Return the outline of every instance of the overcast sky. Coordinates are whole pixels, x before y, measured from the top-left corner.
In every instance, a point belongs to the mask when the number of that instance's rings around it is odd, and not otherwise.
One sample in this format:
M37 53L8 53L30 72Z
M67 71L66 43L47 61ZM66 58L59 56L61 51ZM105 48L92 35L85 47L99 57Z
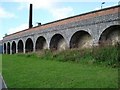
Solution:
M101 9L101 4L102 2L106 2L102 6L104 8L117 5L119 0L95 0L87 1L89 0L84 0L84 3L83 0L49 0L0 0L0 41L2 38L6 33L9 34L22 30L27 29L28 27L29 5L31 2L33 5L33 26L36 26L37 24L37 22L41 22L42 24L57 20L72 16L88 12L96 10Z

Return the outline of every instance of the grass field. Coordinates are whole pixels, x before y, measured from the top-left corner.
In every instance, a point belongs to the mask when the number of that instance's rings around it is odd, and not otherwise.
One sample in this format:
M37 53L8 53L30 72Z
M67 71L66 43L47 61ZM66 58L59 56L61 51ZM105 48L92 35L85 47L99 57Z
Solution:
M51 53L47 53L47 55L44 55L39 57L34 54L30 54L22 55L24 54L12 55L3 55L3 75L8 87L11 88L118 88L118 68L113 68L104 64L99 64L92 62L95 60L90 60L90 59L94 59L90 56L86 58L81 58L79 62L78 61L79 58L76 54L76 58L75 57L70 60L72 61L61 61L61 60L63 57L61 53L60 54L56 54L52 56ZM71 56L67 57L68 55L66 52L64 59L70 59ZM73 55L72 52L69 53L73 56L75 56L75 51ZM72 60L76 59L77 58L77 60L73 62ZM59 60L55 60L58 59L59 57ZM89 58L89 61L86 60L88 60Z

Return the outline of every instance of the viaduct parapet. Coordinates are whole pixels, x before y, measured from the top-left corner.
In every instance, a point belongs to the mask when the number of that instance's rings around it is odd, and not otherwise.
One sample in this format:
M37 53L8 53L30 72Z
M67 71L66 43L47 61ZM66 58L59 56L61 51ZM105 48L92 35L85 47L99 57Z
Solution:
M52 22L41 25L34 27L18 32L8 35L3 38L3 53L6 54L22 53L39 51L43 49L46 49L61 50L59 51L71 48L89 48L93 46L103 45L105 44L109 44L113 45L120 41L120 6L114 6L112 7L111 7L99 10L86 13L71 17L70 17Z

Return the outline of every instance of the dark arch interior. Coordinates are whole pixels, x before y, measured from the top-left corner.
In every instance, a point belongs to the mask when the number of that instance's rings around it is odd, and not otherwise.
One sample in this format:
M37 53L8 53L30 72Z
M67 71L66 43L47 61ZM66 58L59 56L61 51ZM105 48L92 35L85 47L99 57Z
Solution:
M92 38L90 34L88 32L84 31L79 31L74 34L73 35L70 41L70 48L90 48L92 45Z
M41 36L37 39L35 48L37 52L38 51L44 49L48 48L47 47L46 39L43 37Z
M12 54L16 53L16 45L15 41L13 41L12 46Z
M10 43L8 41L7 46L7 54L10 54Z
M22 53L23 51L24 46L23 45L23 41L21 40L19 40L18 45L18 53Z
M104 45L115 45L116 43L120 43L120 25L113 25L115 26L111 26L104 30L100 37L99 42L99 43L101 46Z
M67 48L65 40L63 36L59 34L57 34L53 36L50 42L50 49L53 50L65 50Z
M33 43L32 39L28 38L26 42L25 48L26 52L32 52L33 50Z
M6 43L4 43L4 54L6 54Z

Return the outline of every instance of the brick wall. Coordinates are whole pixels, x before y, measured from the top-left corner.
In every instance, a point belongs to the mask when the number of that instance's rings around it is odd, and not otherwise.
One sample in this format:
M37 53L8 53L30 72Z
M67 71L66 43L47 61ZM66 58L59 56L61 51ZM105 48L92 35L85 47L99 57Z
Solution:
M3 50L2 41L0 41L0 54L2 54Z
M82 21L88 19L100 16L109 15L107 14L112 14L120 12L119 9L120 7L116 6L114 7L112 7L100 10L90 12L83 14L82 14L75 16L63 19L56 21L41 25L41 26L34 27L30 29L26 29L22 31L15 33L12 34L5 37L3 38L5 39L9 39L9 38L23 35L25 33L30 33L34 31L41 30L49 28L58 26L63 25L74 22Z

